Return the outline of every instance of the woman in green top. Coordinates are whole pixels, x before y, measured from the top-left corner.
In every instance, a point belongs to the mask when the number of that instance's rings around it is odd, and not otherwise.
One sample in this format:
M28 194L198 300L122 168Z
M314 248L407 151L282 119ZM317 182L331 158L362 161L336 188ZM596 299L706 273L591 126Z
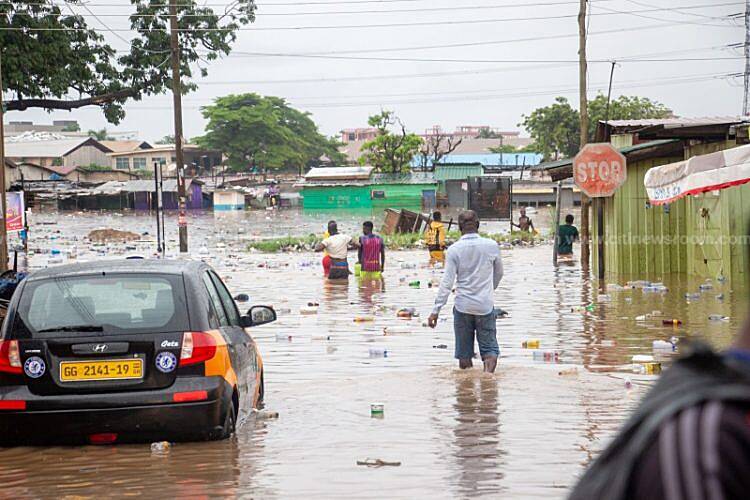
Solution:
M565 224L560 225L558 232L557 246L558 250L558 255L573 255L573 243L579 239L579 233L577 228L573 225L574 219L573 215L569 214L565 217Z

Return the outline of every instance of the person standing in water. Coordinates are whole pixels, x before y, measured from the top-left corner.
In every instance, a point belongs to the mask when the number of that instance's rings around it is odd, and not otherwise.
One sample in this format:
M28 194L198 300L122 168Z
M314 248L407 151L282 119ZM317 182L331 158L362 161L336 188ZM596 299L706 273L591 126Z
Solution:
M511 222L512 226L517 227L520 231L525 232L534 232L535 230L532 219L527 216L525 208L521 208L520 211L519 222L516 224Z
M347 256L349 248L359 248L359 243L350 236L339 232L335 221L328 222L328 232L330 236L325 239L316 245L315 251L318 252L326 251L329 255L331 260L331 267L327 277L331 280L348 279L350 272L348 266Z
M468 210L460 214L458 223L463 236L447 250L445 270L428 324L431 328L435 328L441 308L446 304L455 283L456 291L454 311L455 358L459 360L460 369L472 368L472 360L474 353L474 341L476 337L485 372L493 373L496 368L499 351L496 333L496 319L493 295L503 276L503 267L498 244L491 239L480 237L478 233L480 219L474 211Z
M385 246L382 238L373 233L374 225L370 220L363 223L363 234L359 239L359 246L358 253L360 268L360 277L364 279L370 279L374 280L381 279L385 263Z
M558 231L557 242L558 256L565 257L573 256L573 243L579 239L579 233L577 228L573 225L574 217L571 213L565 216L565 224L560 225Z
M324 257L323 255L322 264L324 277L328 278L331 266L331 260L330 256L327 251L323 251ZM324 240L330 237L330 234L327 229L326 229L322 236ZM329 225L336 222L332 220L328 222L328 226Z
M428 248L430 259L430 265L434 265L437 263L445 263L445 249L446 231L443 223L442 222L442 216L441 212L435 210L431 221L425 234L425 242Z

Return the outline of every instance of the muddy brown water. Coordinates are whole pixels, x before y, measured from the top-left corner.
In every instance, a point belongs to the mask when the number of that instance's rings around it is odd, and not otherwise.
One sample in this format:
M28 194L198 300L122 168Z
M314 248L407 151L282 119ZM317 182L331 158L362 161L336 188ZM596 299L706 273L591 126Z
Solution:
M663 294L630 289L603 294L577 264L552 267L550 245L502 250L506 274L495 295L497 304L511 314L497 323L502 360L495 376L484 376L478 369L458 371L452 357L453 339L447 306L435 331L422 326L437 291L427 285L442 273L426 268L426 250L389 252L384 283L332 284L322 279L317 253L267 255L243 251L247 238L316 232L331 215L250 212L226 217L204 214L191 217L191 257L207 259L219 272L234 293L249 293L252 303L272 304L279 310L279 322L253 330L264 358L267 408L280 414L279 420L246 421L231 440L209 443L176 443L166 453L152 453L148 445L85 447L16 448L0 450L0 480L3 497L82 497L119 496L284 498L302 495L315 498L468 497L562 498L589 462L601 450L657 376L633 374L629 361L634 354L652 354L652 341L701 337L720 347L726 346L744 315L748 295L735 284L713 281L713 287L688 302L684 294L697 292L700 280L637 276L609 280L623 285L629 279L662 280L671 290ZM146 215L40 214L32 217L31 267L152 252L152 241L137 242L132 250L119 245L91 246L82 237L97 226L152 233L152 218ZM539 362L520 344L530 338L540 339L542 350L559 352L560 363ZM659 317L637 322L635 317L656 311L684 322L682 328L663 327ZM369 458L402 463L397 467L368 468L355 463ZM422 317L406 321L395 317L398 307L416 307ZM362 218L337 214L344 228L352 231ZM299 310L309 302L321 303L317 315L300 315ZM384 404L384 418L370 417L370 403ZM729 321L708 321L709 314L728 316ZM354 323L356 316L374 316L373 322ZM388 356L371 356L370 350L388 350ZM595 310L579 312L580 306L592 303ZM416 279L422 283L418 290L407 285ZM55 247L63 257L48 252Z

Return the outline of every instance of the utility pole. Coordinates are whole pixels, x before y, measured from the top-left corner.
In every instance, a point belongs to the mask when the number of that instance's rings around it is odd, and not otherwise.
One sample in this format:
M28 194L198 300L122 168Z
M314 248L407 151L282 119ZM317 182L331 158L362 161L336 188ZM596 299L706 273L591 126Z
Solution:
M588 138L588 112L587 89L587 67L586 44L587 31L586 28L586 18L587 0L580 0L580 8L578 17L579 31L579 82L580 104L580 149L586 145ZM584 269L588 269L590 258L590 229L589 212L591 201L584 193L581 193L581 264Z
M743 107L742 117L748 116L750 103L749 104L750 84L750 0L746 0L746 9L744 18L745 20L745 27L746 31L745 36L744 51L745 61L744 84Z
M8 270L8 254L7 235L6 216L7 212L6 201L5 159L4 146L4 127L3 122L4 106L2 93L3 89L2 80L2 60L0 54L0 209L2 210L2 219L0 223L0 272L4 272Z
M183 138L182 115L181 85L180 74L180 53L178 33L177 10L176 0L169 0L170 35L173 97L175 133L175 155L178 191L178 204L179 250L182 254L188 251L188 239L186 209L186 192L182 142Z

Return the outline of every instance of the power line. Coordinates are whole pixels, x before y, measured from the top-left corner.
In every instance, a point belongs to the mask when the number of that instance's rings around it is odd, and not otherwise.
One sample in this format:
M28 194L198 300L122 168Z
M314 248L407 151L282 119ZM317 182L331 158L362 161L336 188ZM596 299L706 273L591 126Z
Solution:
M577 17L577 14L562 14L558 15L529 17L485 19L455 20L409 22L376 24L287 26L239 28L197 28L181 29L177 31L206 32L229 31L289 31L312 30L357 29L390 28L431 26L487 24L496 23L535 21L545 20L568 19ZM39 31L83 31L89 28L39 28L17 27L2 27L0 30L32 32ZM643 12L662 12L670 8L660 8L637 11L615 11L610 9L606 12L591 14L598 16L635 14ZM127 29L107 30L112 32L116 31L125 32L142 32L167 31L167 28L149 28L139 30ZM737 1L728 3L693 6L689 8L700 8L738 5ZM736 28L736 26L711 24L711 26L726 28Z

